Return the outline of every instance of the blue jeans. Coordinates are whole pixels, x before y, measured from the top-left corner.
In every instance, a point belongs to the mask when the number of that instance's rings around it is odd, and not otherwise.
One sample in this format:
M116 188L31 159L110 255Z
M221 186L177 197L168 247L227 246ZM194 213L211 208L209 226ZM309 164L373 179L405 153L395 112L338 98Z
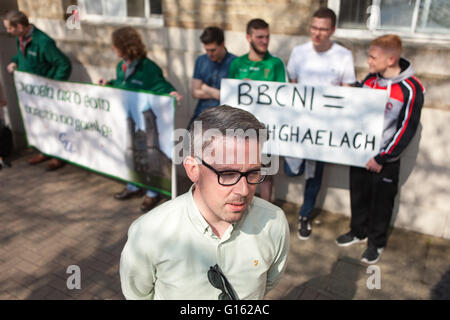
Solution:
M316 199L321 187L324 163L317 160L313 179L306 179L306 183L304 191L304 201L299 213L299 217L309 217L315 204ZM302 162L300 169L298 174L294 174L284 160L284 168L286 175L292 177L299 176L303 174L305 169L305 161Z
M134 192L139 190L140 188L137 186L130 183L129 182L126 186L126 187L129 191L133 191ZM159 193L148 189L146 193L146 197L147 196L151 198L156 197L160 194Z

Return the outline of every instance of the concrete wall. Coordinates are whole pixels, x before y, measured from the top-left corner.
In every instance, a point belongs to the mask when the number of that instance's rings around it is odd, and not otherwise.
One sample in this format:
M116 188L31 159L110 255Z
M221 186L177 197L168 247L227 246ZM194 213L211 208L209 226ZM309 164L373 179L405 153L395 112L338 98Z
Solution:
M307 29L306 21L309 21L311 15L320 5L327 1L307 0L254 0L250 2L245 0L163 0L165 26L170 27L177 27L185 29L202 29L210 25L217 25L227 30L236 31L245 31L246 22L253 18L258 17L265 19L271 26L273 33L293 35L292 34L306 33Z
M15 39L7 34L4 29L3 21L0 26L0 96L6 100L8 113L11 123L11 127L13 134L14 146L19 149L25 147L26 143L24 134L24 130L19 111L17 107L17 99L11 75L7 72L6 68L9 63L11 58L16 52L15 43L16 45ZM3 0L0 9L0 16L10 10L17 10L18 8L17 2L13 0ZM3 108L0 108L0 118L4 119L4 115Z
M196 101L190 96L190 80L192 76L195 58L204 51L198 39L203 27L213 24L226 28L226 44L229 51L239 55L248 52L244 31L246 22L253 17L265 18L270 24L272 32L270 50L274 54L280 56L286 63L293 47L308 40L306 28L311 12L315 10L319 2L310 0L284 1L254 0L250 8L247 1L165 0L163 6L165 27L137 26L143 36L149 51L148 56L161 66L169 80L185 97L177 108L176 127L185 127L194 111ZM413 142L404 154L401 171L401 186L395 210L394 220L395 226L450 239L450 210L446 207L449 203L449 142L450 130L447 124L450 120L450 63L448 56L450 49L450 41L419 42L414 39L404 39L405 55L411 59L427 90L420 128ZM35 24L57 40L58 44L70 57L73 63L72 81L95 81L100 77L110 78L114 76L114 68L117 62L110 45L110 33L121 25L82 22L81 30L68 30L64 23L64 8L61 1L53 0L48 4L51 8L43 11L39 8L31 17ZM330 211L349 215L348 166L326 165L323 185L317 206ZM303 201L304 178L288 178L281 171L275 178L275 196L299 204ZM334 38L353 51L358 78L362 78L367 71L366 62L367 45L371 35L361 40L344 36ZM29 8L34 1L24 0L18 2L20 7Z

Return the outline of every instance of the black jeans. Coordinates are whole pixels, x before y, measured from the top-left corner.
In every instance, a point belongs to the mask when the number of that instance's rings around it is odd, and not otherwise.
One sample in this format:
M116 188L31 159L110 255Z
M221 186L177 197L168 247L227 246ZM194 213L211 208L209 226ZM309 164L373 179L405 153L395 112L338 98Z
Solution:
M387 240L387 234L392 214L395 199L398 189L400 161L390 163L385 163L380 173L373 173L364 168L356 167L350 167L350 180L351 220L350 227L353 234L359 238L363 238L368 237L368 245L377 247L378 248L385 247Z

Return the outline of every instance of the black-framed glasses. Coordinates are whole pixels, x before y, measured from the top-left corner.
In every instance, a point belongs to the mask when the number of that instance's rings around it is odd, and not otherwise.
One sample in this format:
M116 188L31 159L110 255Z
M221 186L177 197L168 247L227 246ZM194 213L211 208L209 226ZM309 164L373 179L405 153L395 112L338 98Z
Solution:
M216 264L208 270L207 274L210 284L217 289L222 291L217 298L220 300L240 300L236 296L231 285L223 273L218 265Z
M202 164L211 170L217 175L219 184L225 186L231 186L237 184L242 177L246 178L248 184L259 184L263 182L266 178L266 174L260 169L251 170L243 173L239 171L233 170L227 170L219 171L214 168L202 159Z

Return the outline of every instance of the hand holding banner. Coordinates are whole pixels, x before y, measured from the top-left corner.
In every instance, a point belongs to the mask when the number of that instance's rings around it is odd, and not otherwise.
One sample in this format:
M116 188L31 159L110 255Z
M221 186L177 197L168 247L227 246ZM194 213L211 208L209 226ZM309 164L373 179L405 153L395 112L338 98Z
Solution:
M36 147L43 153L63 159L100 173L170 194L171 175L172 141L174 125L174 98L168 95L158 95L147 92L139 92L109 87L63 81L58 81L23 72L16 71L14 77L20 108L29 145Z
M221 85L221 103L246 110L252 113L262 122L266 125L268 132L268 139L263 152L280 155L364 167L367 161L379 152L383 127L384 110L387 99L387 92L380 90L373 90L360 88L307 86L287 83L223 79Z

